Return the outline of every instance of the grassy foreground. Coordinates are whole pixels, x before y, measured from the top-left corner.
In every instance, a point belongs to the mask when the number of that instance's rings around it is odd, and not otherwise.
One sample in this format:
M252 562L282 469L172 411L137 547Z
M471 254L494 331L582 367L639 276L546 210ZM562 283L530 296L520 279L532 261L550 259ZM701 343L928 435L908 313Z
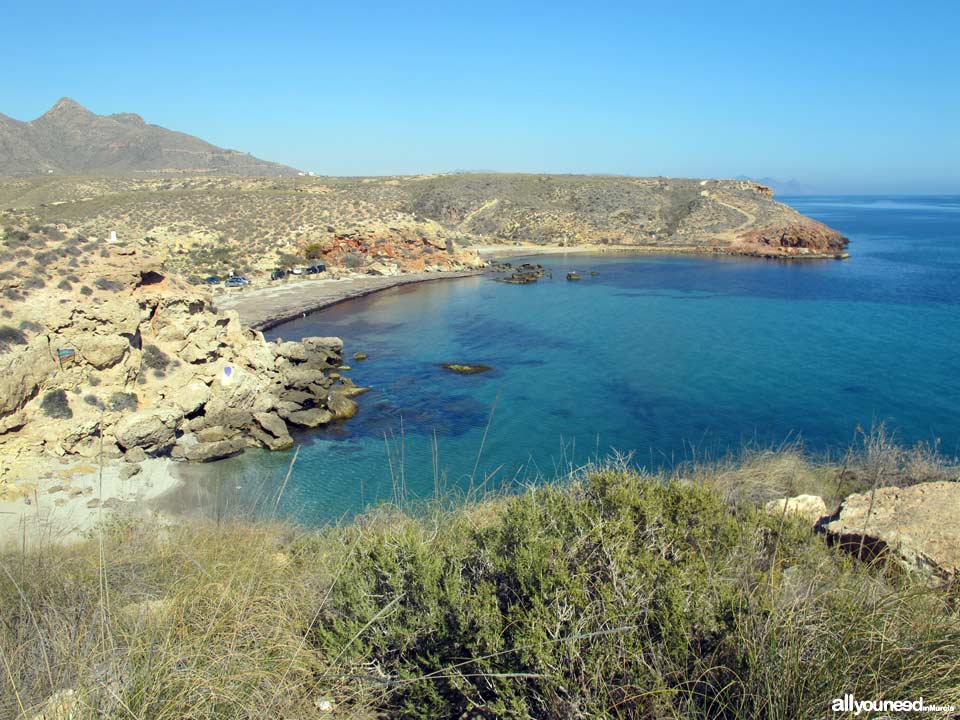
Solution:
M960 706L960 616L954 596L854 560L828 547L803 521L763 513L756 503L787 493L815 491L833 501L866 484L940 472L928 459L886 448L890 457L859 457L857 465L814 465L792 450L754 454L735 463L687 468L670 476L647 476L616 466L584 471L566 482L444 509L432 506L409 512L384 507L344 526L318 531L273 523L186 524L168 528L116 521L99 537L77 546L5 554L0 570L0 717L89 718L772 718L843 717L830 711L831 700L849 692L862 699L915 699Z

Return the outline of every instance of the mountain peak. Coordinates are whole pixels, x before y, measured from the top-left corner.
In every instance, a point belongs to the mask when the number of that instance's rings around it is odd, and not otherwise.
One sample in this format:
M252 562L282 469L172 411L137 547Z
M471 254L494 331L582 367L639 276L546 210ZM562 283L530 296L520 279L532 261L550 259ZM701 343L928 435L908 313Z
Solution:
M70 98L66 97L62 97L53 107L44 114L45 117L57 116L67 114L75 114L92 115L93 113L83 106Z
M249 155L215 146L199 138L147 123L141 116L133 113L97 115L69 97L62 97L43 116L28 122L11 121L0 115L0 175L46 175L52 171L77 175L129 175L148 174L152 176L167 174L258 176L297 175L297 169L257 159Z

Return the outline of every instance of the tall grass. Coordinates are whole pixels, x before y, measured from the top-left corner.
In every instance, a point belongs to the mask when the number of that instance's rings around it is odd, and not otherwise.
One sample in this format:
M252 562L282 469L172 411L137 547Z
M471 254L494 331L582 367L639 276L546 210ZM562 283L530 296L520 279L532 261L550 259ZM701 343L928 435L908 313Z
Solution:
M876 456L861 448L837 465L811 464L795 446L651 476L616 463L581 469L560 483L468 498L452 509L447 503L373 509L348 524L314 530L274 521L185 522L174 526L114 517L90 543L5 553L0 561L0 717L121 718L792 718L831 717L830 702L848 691L863 699L914 699L960 706L960 619L954 594L858 561L830 547L799 519L767 515L755 505L773 494L821 489L831 497L868 482ZM895 467L914 467L902 454ZM938 459L938 474L952 472Z

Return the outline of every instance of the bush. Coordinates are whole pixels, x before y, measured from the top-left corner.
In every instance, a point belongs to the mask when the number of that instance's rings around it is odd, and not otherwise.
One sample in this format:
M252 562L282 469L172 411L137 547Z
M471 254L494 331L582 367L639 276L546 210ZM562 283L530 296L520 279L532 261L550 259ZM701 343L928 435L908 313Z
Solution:
M142 367L161 372L167 369L171 362L171 358L155 345L149 344L143 345L142 356Z
M93 294L93 290L89 287L85 285L80 288L80 294L85 296L89 296Z
M138 397L135 393L121 392L114 392L108 400L107 407L111 410L116 412L129 411L135 411L138 406Z
M99 278L93 283L97 288L101 290L115 292L122 289L122 285L116 281L105 278Z
M48 390L42 398L40 406L41 411L48 417L56 419L69 419L73 417L73 413L69 406L69 402L66 393L63 389Z
M27 339L23 332L11 326L0 326L0 352L6 352L16 345L26 345Z
M0 578L0 605L6 612L0 628L0 715L18 716L66 687L81 699L81 717L220 718L318 717L318 703L330 699L338 717L441 718L701 718L785 720L829 716L830 700L849 692L859 697L928 698L940 704L960 704L955 658L960 635L954 596L832 550L803 523L728 504L722 495L704 484L610 468L591 472L562 486L547 486L446 510L430 505L413 514L385 506L346 525L317 531L245 521L153 525L120 517L94 541L53 552L12 550Z
M99 409L103 409L104 405L101 400L94 395L90 394L86 394L83 399L85 403Z

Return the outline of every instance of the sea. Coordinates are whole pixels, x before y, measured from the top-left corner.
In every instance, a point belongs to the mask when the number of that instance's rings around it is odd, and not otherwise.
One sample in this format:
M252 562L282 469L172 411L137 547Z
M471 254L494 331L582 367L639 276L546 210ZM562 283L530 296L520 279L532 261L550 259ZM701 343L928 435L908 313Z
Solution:
M350 378L371 390L360 398L357 417L322 430L295 434L298 453L254 451L212 465L189 469L188 480L218 514L245 507L313 525L342 521L380 502L406 503L553 480L586 464L614 460L653 470L695 459L714 459L752 449L798 444L813 455L840 457L861 434L881 426L902 445L925 443L954 458L960 449L960 197L878 196L800 196L779 199L850 237L848 260L782 261L735 257L555 254L536 257L553 275L531 285L508 285L483 276L405 286L341 304L272 329L267 339L333 335L343 337ZM445 363L486 364L489 372L461 376L441 367ZM580 273L580 282L566 281L569 270ZM367 353L367 360L352 361L353 352Z

